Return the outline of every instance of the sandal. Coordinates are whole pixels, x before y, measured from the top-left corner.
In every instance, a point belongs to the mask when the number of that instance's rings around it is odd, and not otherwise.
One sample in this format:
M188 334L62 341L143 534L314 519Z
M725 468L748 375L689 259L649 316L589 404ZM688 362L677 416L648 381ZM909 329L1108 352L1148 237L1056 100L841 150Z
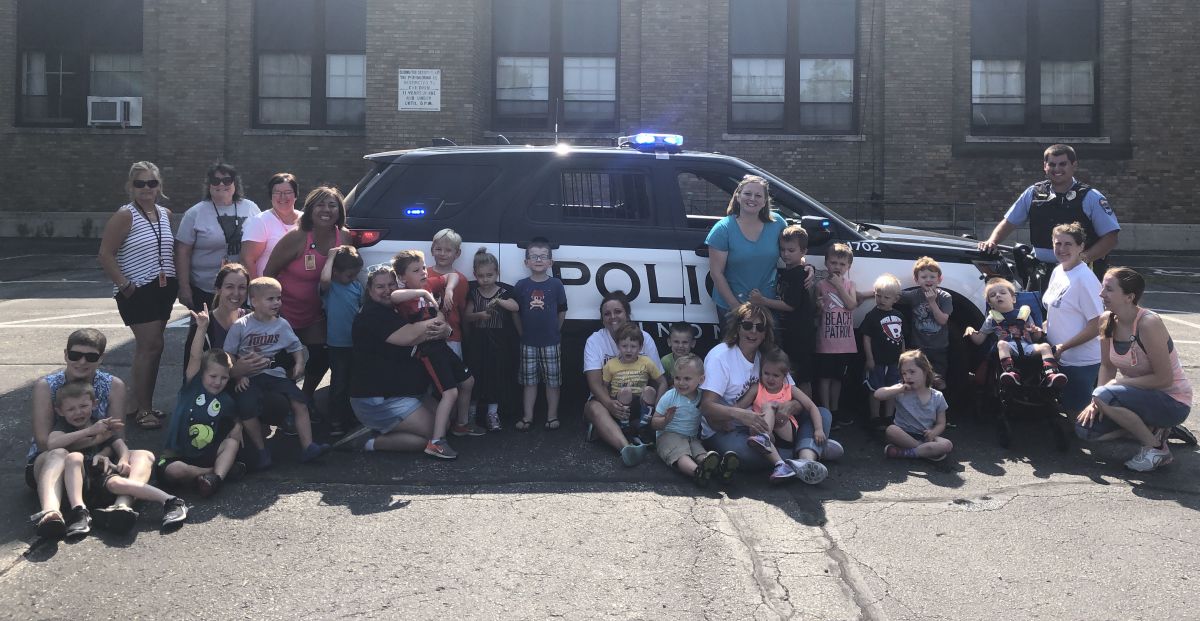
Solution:
M145 430L154 430L161 429L162 423L156 415L156 412L152 410L137 412L135 415L135 422L138 427Z
M532 420L526 420L522 419L522 420L517 421L514 427L517 431L526 432L530 430L532 426Z
M545 429L552 431L560 429L561 424L559 419L555 418L555 419L548 420L545 424Z

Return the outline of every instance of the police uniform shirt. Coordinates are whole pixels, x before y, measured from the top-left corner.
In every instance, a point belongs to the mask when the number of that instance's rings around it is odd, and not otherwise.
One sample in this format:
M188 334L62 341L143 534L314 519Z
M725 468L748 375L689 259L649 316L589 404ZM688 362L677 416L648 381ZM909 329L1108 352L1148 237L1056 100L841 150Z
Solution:
M1083 211L1090 220L1097 235L1102 236L1120 229L1119 223L1105 196L1095 188L1090 188L1083 199ZM1005 215L1005 219L1012 224L1019 226L1027 222L1034 194L1039 184L1043 182L1028 187L1012 205ZM1058 263L1051 248L1035 247L1035 253L1038 260L1048 263ZM1075 198L1071 195L1078 181L1072 178L1072 190L1068 190L1067 201ZM1095 243L1095 239L1088 239L1087 244Z

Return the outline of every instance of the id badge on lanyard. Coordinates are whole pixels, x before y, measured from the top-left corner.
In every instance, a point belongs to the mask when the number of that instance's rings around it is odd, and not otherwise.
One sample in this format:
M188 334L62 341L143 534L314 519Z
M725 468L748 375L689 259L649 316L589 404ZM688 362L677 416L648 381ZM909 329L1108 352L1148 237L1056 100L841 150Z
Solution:
M315 254L309 253L304 254L304 267L306 271L312 271L317 269L317 265L316 258Z

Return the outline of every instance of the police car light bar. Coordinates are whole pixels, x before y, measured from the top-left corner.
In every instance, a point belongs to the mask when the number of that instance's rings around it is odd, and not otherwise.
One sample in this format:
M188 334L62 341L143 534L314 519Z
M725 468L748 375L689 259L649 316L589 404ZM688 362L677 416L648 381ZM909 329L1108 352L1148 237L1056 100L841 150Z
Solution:
M664 151L675 153L682 149L683 137L677 134L671 134L642 132L634 135L619 137L618 146L630 146L640 151L647 152Z
M420 218L425 216L427 212L425 207L409 207L404 210L404 216L411 218Z

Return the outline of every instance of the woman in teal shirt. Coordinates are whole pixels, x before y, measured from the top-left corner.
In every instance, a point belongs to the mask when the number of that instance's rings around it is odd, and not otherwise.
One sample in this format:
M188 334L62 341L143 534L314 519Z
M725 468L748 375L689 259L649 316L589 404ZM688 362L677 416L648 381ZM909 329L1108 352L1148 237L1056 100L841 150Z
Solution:
M741 180L729 202L727 216L716 223L705 238L709 249L710 274L715 286L714 299L720 318L747 301L752 290L757 289L767 298L776 298L775 286L776 268L779 258L779 235L787 225L782 216L771 212L768 182L763 177L748 175Z

